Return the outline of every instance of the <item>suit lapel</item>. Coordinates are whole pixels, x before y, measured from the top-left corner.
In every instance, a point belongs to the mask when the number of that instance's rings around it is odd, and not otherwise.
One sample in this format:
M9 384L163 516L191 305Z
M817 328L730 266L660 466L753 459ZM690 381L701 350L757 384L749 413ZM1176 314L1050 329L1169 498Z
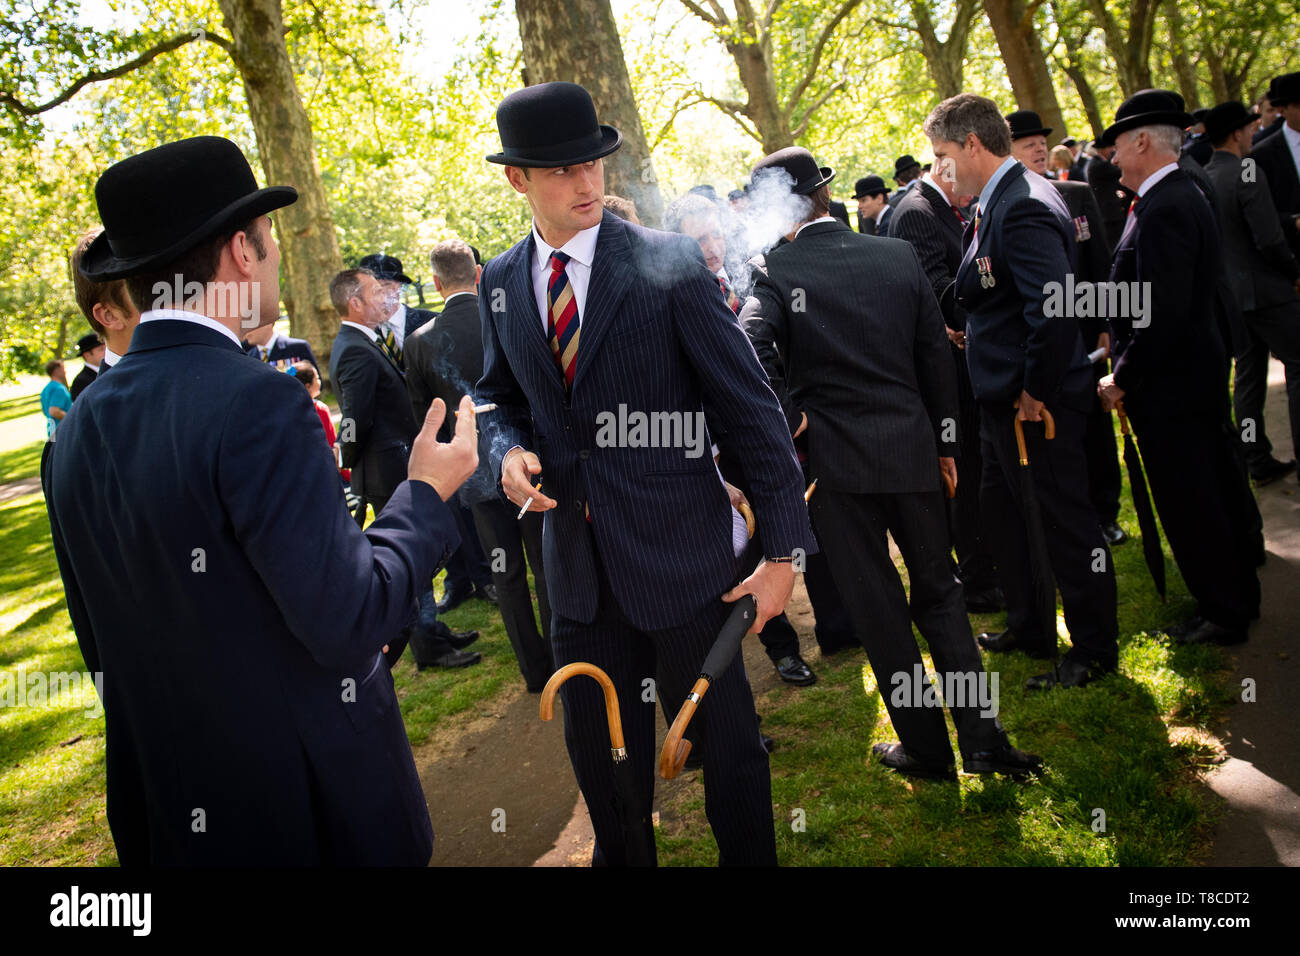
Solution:
M505 265L506 321L512 335L516 336L527 353L542 366L544 379L558 388L563 389L563 381L543 328L532 284L532 262L536 251L531 229L528 236L514 248L515 260ZM496 290L486 290L489 297L488 304L491 309Z
M580 315L580 336L573 387L575 391L592 362L601 342L614 322L620 305L634 279L630 247L622 220L606 211L598 236L587 293L585 314Z

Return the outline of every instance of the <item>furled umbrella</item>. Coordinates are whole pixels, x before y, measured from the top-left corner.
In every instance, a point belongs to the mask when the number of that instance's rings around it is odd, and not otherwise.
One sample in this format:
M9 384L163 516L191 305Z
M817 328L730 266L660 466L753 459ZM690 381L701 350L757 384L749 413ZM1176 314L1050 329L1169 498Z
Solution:
M1020 464L1020 482L1034 593L1033 606L1045 639L1050 640L1053 656L1053 672L1059 681L1058 644L1056 626L1056 590L1047 542L1024 436L1023 426L1016 411L1013 423ZM1044 437L1050 441L1055 438L1055 422L1049 411L1044 407L1041 412L1044 425Z
M551 676L542 692L539 710L541 719L552 720L554 698L562 684L572 676L583 674L590 676L599 683L603 691L611 745L612 767L614 778L614 808L622 824L626 866L649 866L656 865L656 852L650 811L640 798L632 764L628 757L623 736L617 692L611 679L601 668L586 662L575 662L562 667Z
M1129 476L1134 508L1138 521L1144 559L1163 603L1166 598L1166 572L1160 538L1139 452L1130 430L1128 419L1121 401L1116 407L1124 442L1124 459Z

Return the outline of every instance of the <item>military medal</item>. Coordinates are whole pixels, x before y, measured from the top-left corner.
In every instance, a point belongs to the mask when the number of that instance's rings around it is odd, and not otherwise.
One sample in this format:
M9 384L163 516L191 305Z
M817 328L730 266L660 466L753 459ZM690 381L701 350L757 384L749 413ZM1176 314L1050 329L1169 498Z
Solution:
M975 260L980 276L980 283L983 288L992 288L995 284L995 278L992 273L991 257L980 257Z
M1086 216L1080 216L1073 220L1076 231L1076 240L1081 242L1090 239L1091 236L1090 227Z

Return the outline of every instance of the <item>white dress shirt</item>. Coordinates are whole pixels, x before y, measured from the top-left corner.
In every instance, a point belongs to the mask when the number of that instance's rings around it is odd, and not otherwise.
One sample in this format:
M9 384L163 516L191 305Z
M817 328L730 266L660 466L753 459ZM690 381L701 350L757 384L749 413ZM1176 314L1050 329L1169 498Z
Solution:
M559 249L570 257L565 269L576 304L580 324L585 316L585 305L600 224L579 232ZM533 287L544 334L549 331L547 304L547 288L551 272L549 260L555 249L542 239L534 221L533 230L535 254L532 264Z
M187 321L219 332L228 338L243 350L239 337L227 327L221 323L208 317L192 311L169 309L157 309L144 312L140 318L140 325L150 321L171 320Z
M1288 124L1284 123L1282 129L1283 134L1290 149L1290 152L1297 171L1297 176L1300 177L1300 131L1295 130Z
M364 325L346 320L341 320L341 326L348 326L362 332L371 340L376 342L379 340L378 333L374 330Z
M385 322L381 324L380 329L387 329L392 331L395 340L396 346L399 351L403 348L406 322L406 305L399 301L396 310Z
M263 345L258 345L258 355L259 359L266 361L269 353L274 346L278 337L278 333L273 331L267 342Z
M799 228L795 233L795 238L806 228L812 225L825 222L834 222L839 221L834 216L826 215L807 222L800 226Z
M105 353L100 367L112 367L121 361L121 356L111 350L109 347L105 346Z
M1136 191L1139 198L1144 196L1160 181L1178 168L1177 162L1172 162L1161 167L1148 176Z

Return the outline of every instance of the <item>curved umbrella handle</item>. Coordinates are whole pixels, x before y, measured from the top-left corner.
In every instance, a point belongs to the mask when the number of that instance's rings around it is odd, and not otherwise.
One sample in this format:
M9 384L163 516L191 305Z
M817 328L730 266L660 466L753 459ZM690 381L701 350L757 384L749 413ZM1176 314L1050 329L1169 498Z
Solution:
M710 680L702 675L697 680L690 694L679 711L666 737L660 754L659 765L660 775L665 779L672 779L680 773L690 752L692 745L684 734L702 698L710 686Z
M553 716L553 703L560 686L572 676L583 674L593 677L601 686L605 699L606 713L613 757L616 761L626 759L626 752L617 693L612 680L601 668L586 662L575 662L564 666L553 674L543 689L539 706L539 713L542 720L551 720Z
M737 509L745 521L748 537L752 538L756 528L756 521L752 510L747 501L742 501Z
M1022 424L1017 411L1013 414L1013 425L1015 433L1020 465L1026 467L1029 463L1024 437ZM1053 417L1046 407L1041 410L1044 426L1044 436L1048 441L1055 438L1055 425Z
M1130 434L1130 428L1128 418L1124 409L1122 401L1116 403L1115 410L1118 416L1122 435L1126 436Z

